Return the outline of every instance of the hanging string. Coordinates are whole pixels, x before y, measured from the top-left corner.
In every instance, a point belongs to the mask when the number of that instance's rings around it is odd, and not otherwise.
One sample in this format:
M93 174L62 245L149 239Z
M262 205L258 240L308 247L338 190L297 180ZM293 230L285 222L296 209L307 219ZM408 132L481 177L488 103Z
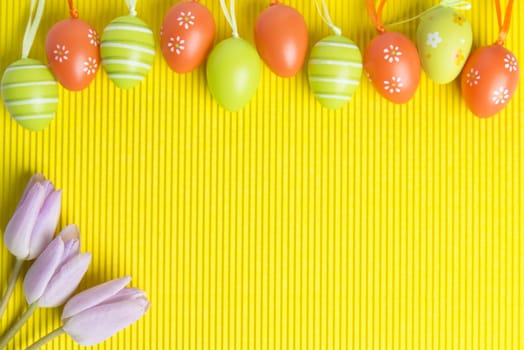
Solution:
M439 4L428 9L418 15L405 20L400 21L389 24L386 24L386 26L394 26L411 22L420 18L438 9L443 7L452 8L458 10L470 10L472 7L471 3L466 1L450 0L444 0Z
M74 19L78 18L79 14L76 8L74 7L73 0L68 0L69 10L71 18L75 18Z
M238 30L237 21L235 13L235 0L231 0L230 3L230 8L228 11L227 6L225 0L220 0L220 4L225 18L229 25L231 26L232 30L232 35L237 38L239 37Z
M137 0L126 0L126 3L129 10L129 14L132 16L136 16L137 14L136 10L136 6Z
M321 7L318 1L319 0L315 0L315 5L318 12L321 18L330 28L335 34L336 35L341 35L342 33L342 29L337 26L333 23L329 10L325 1L326 0L321 0L322 4L322 9Z
M509 0L506 10L505 15L503 20L502 15L502 9L501 5L500 0L495 0L498 23L500 30L499 36L496 43L503 46L507 37L510 25L513 7L514 0Z
M375 1L373 0L366 0L366 1L368 12L371 18L372 23L375 25L376 29L379 33L384 33L385 29L382 23L382 14L384 6L385 6L386 0L381 0L377 9L375 6Z
M24 37L22 45L22 58L27 58L31 49L37 31L41 20L45 4L45 0L31 0L30 9L30 13L27 25L26 26ZM34 11L36 6L36 12Z

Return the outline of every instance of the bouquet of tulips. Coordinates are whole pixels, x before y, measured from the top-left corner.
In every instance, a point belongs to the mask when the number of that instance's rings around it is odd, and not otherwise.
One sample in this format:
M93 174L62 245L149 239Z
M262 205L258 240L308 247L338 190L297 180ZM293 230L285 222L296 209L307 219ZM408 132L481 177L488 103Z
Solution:
M39 174L31 178L15 212L8 224L3 235L5 246L17 258L5 292L0 302L0 319L2 318L25 261L35 260L27 272L23 281L23 288L28 305L26 310L0 337L0 350L3 350L38 307L49 308L65 305L62 314L62 325L31 345L28 349L37 349L56 337L66 333L81 346L93 345L103 341L122 329L137 321L150 307L144 291L134 288L125 288L131 281L130 277L116 279L91 288L72 296L87 270L91 260L91 253L80 253L80 232L76 225L68 225L53 239L59 217L61 205L61 191L55 190L54 185Z

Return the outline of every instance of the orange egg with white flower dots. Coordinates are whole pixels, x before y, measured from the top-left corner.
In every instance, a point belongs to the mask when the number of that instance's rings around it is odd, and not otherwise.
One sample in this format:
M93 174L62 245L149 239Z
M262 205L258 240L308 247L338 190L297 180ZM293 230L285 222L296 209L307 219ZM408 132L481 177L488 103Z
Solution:
M49 32L46 39L46 52L48 65L58 82L67 89L75 91L81 90L87 87L95 77L100 65L99 42L99 38L97 33L93 27L84 21L75 18L71 18L59 22L52 27Z
M418 52L414 44L405 36L399 33L391 32L385 32L376 36L370 43L366 49L364 55L364 68L375 89L385 98L395 103L400 104L407 103L414 95L418 87L421 71L421 66Z
M519 66L516 58L511 52L500 45L496 44L490 46L486 46L476 50L470 57L467 62L462 73L461 82L463 96L468 106L473 113L479 117L485 118L495 115L508 105L517 87L520 74Z
M178 73L186 73L195 69L201 65L212 47L215 34L215 23L211 12L203 5L195 1L187 1L178 3L171 8L165 16L161 31L161 44L163 55L170 68Z

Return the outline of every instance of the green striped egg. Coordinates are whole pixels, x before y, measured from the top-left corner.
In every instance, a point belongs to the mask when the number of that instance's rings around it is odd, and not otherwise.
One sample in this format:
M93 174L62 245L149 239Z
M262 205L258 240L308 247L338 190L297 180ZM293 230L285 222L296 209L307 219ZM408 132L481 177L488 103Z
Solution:
M8 111L11 115L19 124L28 129L34 131L39 131L44 129L49 125L56 113L59 100L57 83L48 67L38 60L25 58L17 61L7 67L2 77L1 86L3 101Z
M327 37L316 43L312 49L308 64L308 77L311 88L315 96L321 105L329 109L336 109L341 107L349 101L360 83L362 68L362 56L358 47L352 40L340 35L333 35Z
M119 87L124 89L128 89L133 87L144 79L151 68L155 56L153 32L143 20L133 16L124 16L114 19L104 30L101 39L101 56L103 66L112 81Z

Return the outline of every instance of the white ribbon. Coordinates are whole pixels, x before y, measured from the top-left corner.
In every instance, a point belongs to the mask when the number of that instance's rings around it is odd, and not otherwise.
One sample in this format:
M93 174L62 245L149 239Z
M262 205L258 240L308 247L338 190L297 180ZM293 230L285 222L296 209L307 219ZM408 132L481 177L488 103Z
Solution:
M136 10L136 6L137 0L126 0L126 4L129 10L130 15L132 16L136 16L137 14Z
M22 58L27 58L31 49L33 43L41 20L45 4L45 0L31 0L30 11L28 22L26 26L25 32L22 45ZM36 8L36 14L35 11L35 6Z
M239 38L237 21L235 13L235 0L231 0L230 3L230 7L229 11L227 8L226 1L224 0L220 0L220 3L224 16L231 27L232 29L232 35L237 38Z
M452 0L445 0L441 2L439 6L453 8L459 10L470 10L472 7L471 3L466 1Z
M443 0L441 3L426 10L420 14L414 17L401 21L389 24L386 26L393 26L402 24L410 22L420 18L437 9L443 7L452 8L458 10L469 10L473 7L470 2L457 0Z
M342 30L337 26L333 23L329 10L326 4L325 0L321 0L322 4L322 8L321 5L320 7L319 0L314 0L316 8L321 18L331 29L336 35L340 35L342 34Z

